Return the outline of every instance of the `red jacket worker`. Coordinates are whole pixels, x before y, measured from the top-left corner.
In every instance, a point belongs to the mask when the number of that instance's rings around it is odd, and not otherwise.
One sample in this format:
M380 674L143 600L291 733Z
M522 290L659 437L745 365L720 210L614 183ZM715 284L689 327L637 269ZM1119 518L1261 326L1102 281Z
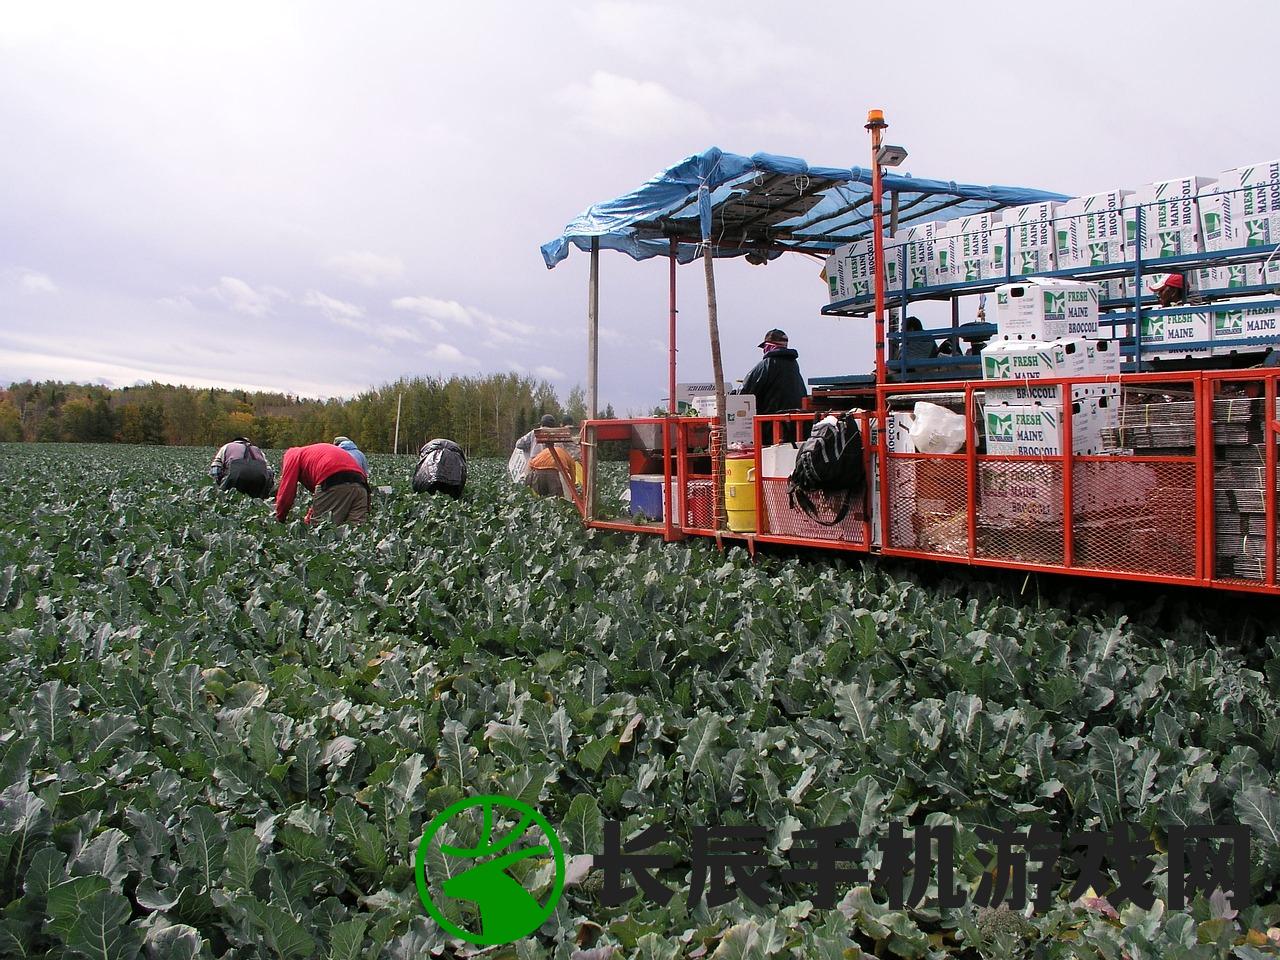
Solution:
M277 520L284 522L292 508L299 483L314 494L311 507L305 519L309 524L314 518L327 517L336 523L359 523L368 518L369 492L366 475L357 462L346 450L328 443L289 448L284 455L275 506Z

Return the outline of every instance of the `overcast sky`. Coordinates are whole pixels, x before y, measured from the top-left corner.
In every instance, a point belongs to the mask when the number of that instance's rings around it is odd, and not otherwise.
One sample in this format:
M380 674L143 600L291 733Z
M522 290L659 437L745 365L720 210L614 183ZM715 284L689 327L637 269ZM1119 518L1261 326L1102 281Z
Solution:
M658 171L706 147L791 154L825 165L867 164L866 109L882 107L915 176L1032 186L1078 195L1280 157L1275 59L1260 40L1280 28L1277 2L1001 4L551 3L66 3L44 0L0 6L0 384L33 377L128 384L141 380L270 388L317 396L349 395L403 375L526 371L550 379L562 393L585 378L586 255L577 252L548 272L537 249L589 204L630 190ZM870 366L867 321L821 319L825 290L815 260L796 256L764 267L719 263L720 318L727 376L740 379L759 355L754 346L768 327L787 329L806 375L864 372ZM602 253L601 394L621 411L648 408L665 397L667 265ZM701 268L680 268L680 380L710 376Z

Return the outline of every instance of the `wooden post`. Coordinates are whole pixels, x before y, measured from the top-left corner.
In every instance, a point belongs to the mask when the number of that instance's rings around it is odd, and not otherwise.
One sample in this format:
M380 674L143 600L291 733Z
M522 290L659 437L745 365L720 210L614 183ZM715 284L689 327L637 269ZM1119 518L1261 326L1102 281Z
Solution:
M591 242L588 309L587 412L589 419L595 419L598 414L598 332L599 310L599 237L593 237Z
M724 495L725 454L724 448L726 401L718 324L717 302L714 277L712 247L709 240L703 240L703 254L709 329L716 403L716 418L710 430L710 450L712 465L712 487L713 505L716 529L721 530L726 526Z
M397 401L397 411L392 454L398 454L398 439L401 415L402 403L402 392L399 391Z

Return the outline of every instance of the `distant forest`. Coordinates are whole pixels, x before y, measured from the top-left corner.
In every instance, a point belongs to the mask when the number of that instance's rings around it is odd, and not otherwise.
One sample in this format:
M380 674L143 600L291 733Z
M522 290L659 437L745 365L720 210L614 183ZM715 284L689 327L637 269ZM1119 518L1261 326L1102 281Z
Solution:
M414 452L428 439L445 436L461 444L472 457L507 456L515 440L547 413L581 420L586 414L582 388L572 388L563 404L548 382L514 374L499 374L482 377L412 378L369 390L351 399L321 401L271 393L154 384L117 388L47 381L17 383L0 391L0 442L101 442L217 446L240 434L265 448L281 448L349 436L366 452L392 452L398 398L402 399L399 439L399 452ZM602 415L613 417L611 406Z

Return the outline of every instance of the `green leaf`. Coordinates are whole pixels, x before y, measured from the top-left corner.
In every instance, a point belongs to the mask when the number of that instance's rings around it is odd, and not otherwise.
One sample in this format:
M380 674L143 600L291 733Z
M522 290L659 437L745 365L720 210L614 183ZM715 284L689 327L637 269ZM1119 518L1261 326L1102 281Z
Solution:
M73 875L100 875L106 877L111 884L112 889L117 891L129 868L123 857L121 848L127 846L128 838L122 831L113 828L104 831L83 847L71 862L70 870Z
M33 854L23 882L26 895L34 899L44 898L49 890L66 879L66 855L52 846L43 846Z
M335 924L330 931L330 948L328 960L360 960L364 955L364 943L367 920L362 917Z
M35 731L41 743L47 748L62 744L69 739L71 722L73 721L72 712L78 700L78 694L59 679L43 683L36 692L32 706Z
M46 909L49 930L57 935L65 937L79 916L83 906L97 894L109 891L109 881L104 877L96 876L75 877L48 889Z
M689 771L700 771L709 777L714 776L716 769L716 745L722 726L722 720L718 715L703 711L690 724L678 747L678 753L683 758L685 769Z
M564 842L566 853L583 854L599 854L603 846L602 831L602 819L596 799L588 794L578 794L573 799L561 823L560 832Z
M215 813L205 805L192 808L182 831L182 838L178 846L179 858L183 864L194 871L199 883L198 892L207 892L213 888L221 875L227 843L225 828Z
M876 720L876 711L874 705L867 695L862 684L856 681L851 683L839 685L834 690L836 711L841 719L841 728L853 732L856 744L866 744L872 741Z
M250 891L257 873L261 866L259 855L260 842L254 831L248 828L243 828L228 834L225 861L226 886L231 890Z
M251 896L241 895L234 898L234 903L243 913L250 927L279 960L302 960L316 955L317 945L314 939L293 917L278 907L264 903Z
M200 954L204 941L197 929L184 923L149 929L146 936L145 946L149 960L195 960Z
M132 909L124 896L106 891L99 891L83 903L75 921L65 936L66 944L79 956L91 960L132 960L138 956L141 945L141 935L128 925Z
M1275 855L1280 849L1280 800L1274 792L1260 786L1254 786L1245 790L1235 798L1234 809L1241 823L1251 827L1261 846Z

